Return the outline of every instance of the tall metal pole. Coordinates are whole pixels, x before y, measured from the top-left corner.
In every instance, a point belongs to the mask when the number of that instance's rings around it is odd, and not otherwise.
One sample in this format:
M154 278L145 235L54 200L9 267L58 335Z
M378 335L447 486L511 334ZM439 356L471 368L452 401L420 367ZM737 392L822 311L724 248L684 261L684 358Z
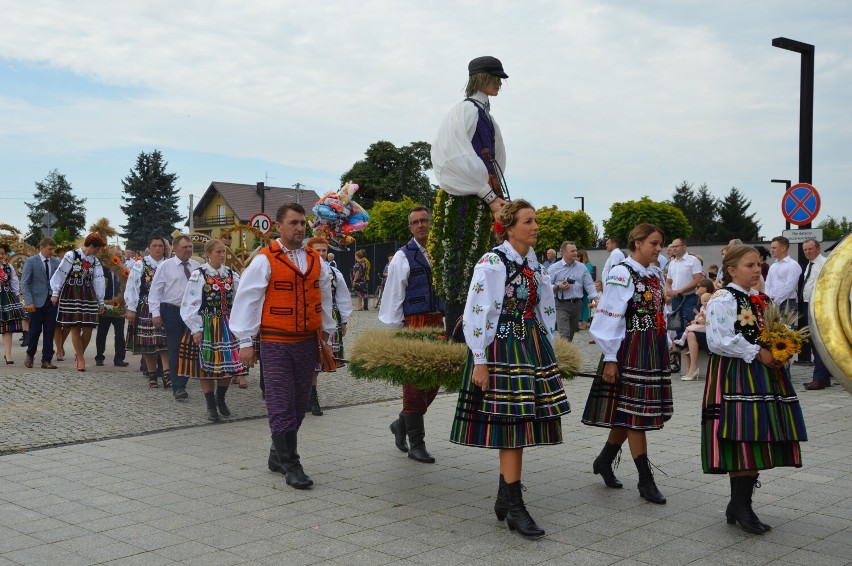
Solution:
M190 193L189 198L189 233L192 234L194 233L194 195Z
M259 195L261 199L261 213L265 213L265 182L256 182L256 191Z
M574 197L575 201L577 199L581 200L581 211L584 211L584 197L580 196L578 197Z
M786 191L790 189L791 185L792 184L790 180L774 179L773 179L769 182L776 183L784 183L785 185L785 193L786 195ZM786 228L784 229L788 230L792 227L788 219L785 223Z

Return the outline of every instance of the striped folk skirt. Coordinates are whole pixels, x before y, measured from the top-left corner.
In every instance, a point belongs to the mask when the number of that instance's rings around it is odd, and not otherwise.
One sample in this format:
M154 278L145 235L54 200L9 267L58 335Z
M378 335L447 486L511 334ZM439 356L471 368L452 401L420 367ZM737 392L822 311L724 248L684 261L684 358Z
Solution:
M512 338L496 338L486 351L490 384L485 392L472 383L473 359L469 352L460 390L450 438L452 443L485 448L518 448L531 446L560 444L562 440L561 415L570 413L570 405L565 393L551 344L534 319L527 320L526 339L521 341Z
M179 348L178 375L189 378L206 379L223 379L247 374L247 370L239 360L239 343L229 330L225 317L205 317L203 320L201 345L196 345L189 330L185 332Z
M12 332L21 332L23 328L22 323L25 316L25 312L22 303L20 303L10 290L0 290L0 334Z
M709 362L702 408L702 464L704 473L722 473L761 470L784 466L801 467L802 461L799 441L807 441L806 429L798 398L788 377L780 370L775 370L755 360L748 364L742 359L712 355Z
M167 343L164 329L154 327L147 298L141 300L137 308L135 322L127 328L127 349L134 354L154 354L161 351L167 351Z
M666 334L657 334L656 328L647 330L627 332L618 354L619 376L613 385L602 381L603 359L593 381L582 419L584 424L609 428L626 428L636 430L655 430L663 428L665 422L671 418L673 411L673 401L670 375L668 342Z
M68 278L62 288L59 297L56 322L61 325L70 326L97 326L99 317L99 305L91 280L76 278ZM75 283L82 280L80 284Z

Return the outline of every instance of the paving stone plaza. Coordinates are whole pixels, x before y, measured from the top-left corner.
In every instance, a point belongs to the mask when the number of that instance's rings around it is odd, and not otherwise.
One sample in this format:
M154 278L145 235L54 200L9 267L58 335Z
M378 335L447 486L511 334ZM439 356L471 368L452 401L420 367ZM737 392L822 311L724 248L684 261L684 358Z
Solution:
M655 479L669 502L663 506L651 505L638 496L636 470L626 453L616 473L626 488L608 489L590 467L605 440L606 431L579 424L591 380L580 376L565 385L574 411L563 420L564 445L526 450L524 479L527 508L548 535L538 540L526 540L495 519L492 509L498 481L497 452L452 445L448 440L456 395L439 395L426 416L427 445L437 464L415 463L395 448L388 426L400 410L400 388L353 379L345 370L322 378L318 389L327 413L321 417L307 416L300 433L301 460L317 485L306 491L295 490L265 467L270 438L254 369L247 390L231 389L228 396L233 416L222 424L206 424L203 396L190 384L190 401L178 404L166 390L149 390L132 356L130 368L113 368L109 351L105 367L94 367L92 344L88 372L75 372L73 359L58 363L60 370L24 369L24 349L15 346L16 365L0 367L0 564L88 565L387 564L485 565L798 564L809 566L852 563L852 397L838 385L822 391L805 391L801 384L810 380L810 368L794 366L793 373L811 439L803 444L804 468L771 470L761 474L762 487L755 494L755 511L774 530L758 537L725 523L728 478L700 473L700 407L704 381L674 381L675 415L662 431L649 433L649 457L658 468ZM353 334L378 325L375 311L354 313L349 330ZM588 372L599 357L584 331L574 341L584 352Z

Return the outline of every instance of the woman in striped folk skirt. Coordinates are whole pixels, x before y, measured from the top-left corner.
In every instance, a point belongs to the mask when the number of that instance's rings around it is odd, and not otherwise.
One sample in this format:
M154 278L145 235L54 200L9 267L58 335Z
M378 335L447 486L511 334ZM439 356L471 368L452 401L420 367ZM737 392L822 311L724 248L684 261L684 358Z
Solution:
M716 292L707 305L707 338L711 354L702 409L702 464L704 473L729 474L731 495L726 511L727 523L737 523L748 532L760 534L770 530L770 526L760 521L752 509L752 493L758 482L759 471L781 466L802 467L800 442L808 439L800 405L790 379L782 369L782 364L774 359L771 352L757 343L758 336L764 325L763 315L768 296L751 291L760 283L761 265L758 251L750 246L738 245L730 248L724 259L723 280L728 286Z
M228 387L234 376L244 375L247 371L239 359L239 348L237 339L231 334L228 323L239 279L239 275L224 264L226 248L220 240L210 239L204 247L208 261L189 276L180 311L187 328L180 345L178 371L179 376L199 379L206 400L208 421L219 422L219 415L227 417L232 414L224 401Z
M19 299L20 289L20 284L15 270L7 262L10 249L7 243L0 243L0 333L3 337L4 359L7 365L15 363L12 359L12 333L23 331L24 307Z
M656 485L647 455L646 431L661 429L672 414L673 409L666 324L663 314L665 289L660 269L651 264L660 252L665 236L661 229L651 224L640 224L633 229L628 238L628 247L633 255L609 271L589 333L603 354L601 365L592 385L582 420L583 424L610 428L608 439L601 453L593 462L593 473L601 474L608 487L620 489L623 485L614 474L612 465L626 439L639 475L638 489L641 497L652 503L663 504L667 501Z
M465 337L469 350L450 438L451 442L469 446L499 449L500 479L494 510L499 521L506 519L509 528L527 536L542 536L545 532L535 522L526 509L521 492L523 449L531 446L561 444L562 440L561 416L571 410L564 390L552 346L555 311L551 282L538 263L532 246L537 240L538 227L534 209L527 201L517 200L499 210L495 226L499 235L505 232L507 241L482 257L474 269L463 316Z
M127 340L127 349L134 354L141 354L148 372L149 388L158 388L158 377L162 377L164 389L170 389L168 352L164 330L154 326L148 303L148 296L153 278L164 257L166 244L163 236L152 236L148 243L149 255L137 261L132 265L125 290L124 298L127 311L126 317L128 321ZM158 356L162 369L162 373L157 372Z
M91 233L85 238L83 247L66 253L52 277L50 283L52 295L51 300L57 307L57 325L62 327L62 343L70 333L75 353L77 371L86 371L84 355L91 338L92 331L98 324L99 314L103 311L105 286L102 267L95 255L106 245L106 241L98 233Z

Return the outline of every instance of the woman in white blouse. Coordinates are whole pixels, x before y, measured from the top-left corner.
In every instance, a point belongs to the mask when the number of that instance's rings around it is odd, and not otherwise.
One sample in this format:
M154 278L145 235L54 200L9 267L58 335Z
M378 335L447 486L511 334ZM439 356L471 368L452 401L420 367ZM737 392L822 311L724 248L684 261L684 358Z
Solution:
M522 497L521 476L524 447L562 443L561 415L570 412L552 346L555 318L554 298L550 280L537 261L533 246L537 240L538 230L535 211L528 202L516 199L495 214L495 231L507 240L480 259L473 271L463 315L465 337L469 350L450 440L462 445L499 449L500 481L494 510L498 520L506 519L509 528L527 536L542 536L544 532L527 513Z
M57 324L62 327L62 342L70 334L75 353L76 367L78 371L86 371L84 353L91 339L92 330L98 325L98 319L104 308L105 285L102 267L96 256L97 252L106 245L106 241L97 233L91 233L85 238L83 247L66 253L51 278L51 302L57 306Z
M759 252L750 246L733 245L725 256L722 271L726 287L716 292L707 305L707 340L711 352L702 410L702 464L704 473L729 474L731 493L726 512L727 523L738 523L747 533L762 534L772 528L760 521L752 509L752 492L758 484L759 471L781 466L802 467L800 441L808 440L800 404L789 377L782 369L782 364L773 358L772 352L759 342L759 335L764 326L764 312L769 297L754 290L761 278L761 266Z
M205 246L205 252L208 262L193 271L188 280L180 310L181 317L188 328L181 342L179 353L178 375L199 379L206 400L208 421L219 422L219 415L227 417L232 414L224 401L228 387L234 377L245 374L247 370L240 361L238 341L230 331L229 322L233 301L239 281L239 275L224 264L226 249L224 243L216 239L210 239Z

